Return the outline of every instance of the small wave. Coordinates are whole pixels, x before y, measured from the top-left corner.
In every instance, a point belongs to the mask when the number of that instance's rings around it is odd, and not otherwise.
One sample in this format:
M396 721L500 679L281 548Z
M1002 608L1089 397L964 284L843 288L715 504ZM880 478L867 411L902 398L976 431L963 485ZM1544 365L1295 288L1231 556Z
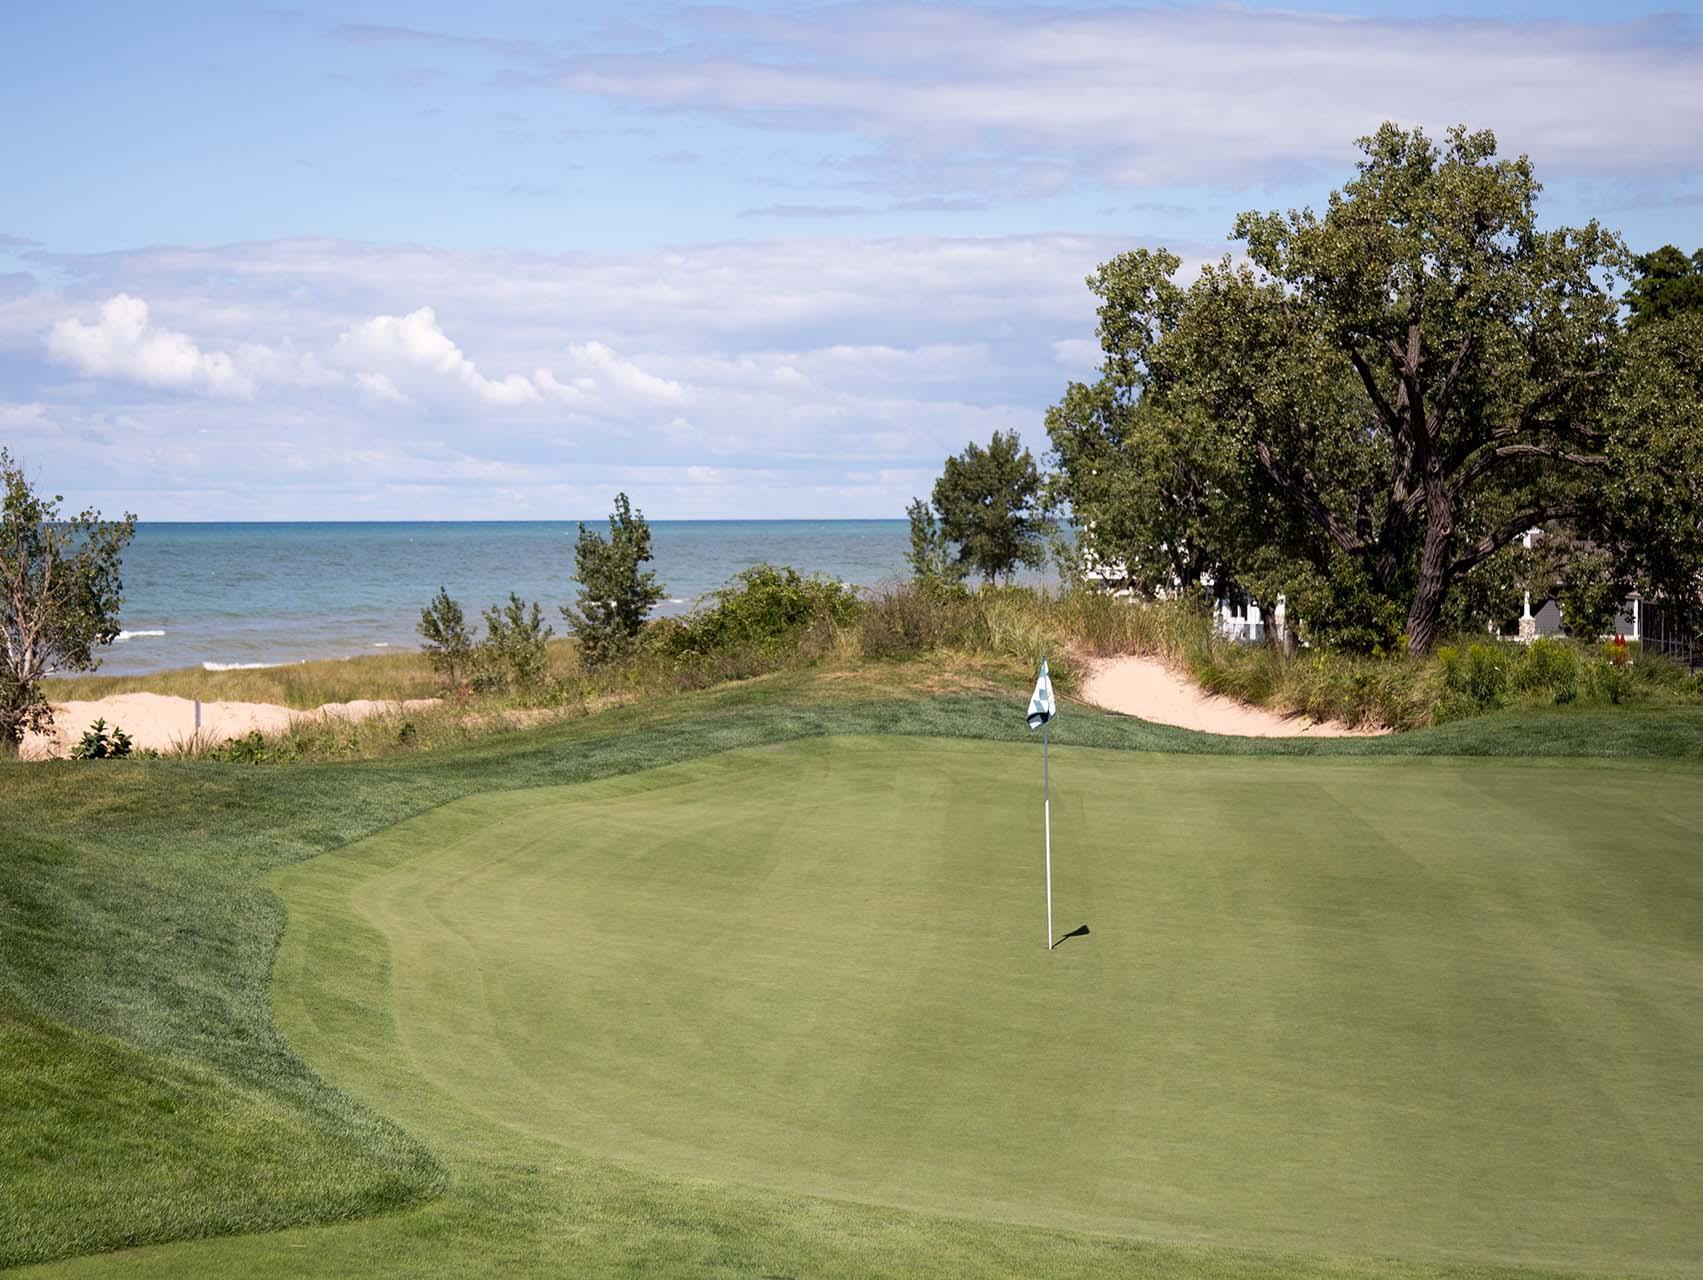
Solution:
M238 670L265 669L280 666L285 664L269 662L224 663L205 661L201 665L204 670L211 672Z
M166 635L166 631L159 629L150 629L146 630L121 630L113 642L120 643L143 637L162 637Z
M387 648L392 647L390 642L373 642L372 647L377 648Z
M681 598L673 597L669 597L666 602L670 604L682 604L688 602Z

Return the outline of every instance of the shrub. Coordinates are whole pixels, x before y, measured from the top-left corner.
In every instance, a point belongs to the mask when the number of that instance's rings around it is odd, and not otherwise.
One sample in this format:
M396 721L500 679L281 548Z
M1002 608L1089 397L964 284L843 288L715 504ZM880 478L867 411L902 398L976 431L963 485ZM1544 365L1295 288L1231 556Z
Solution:
M675 658L703 658L744 653L770 656L797 644L804 632L814 627L839 627L853 622L861 607L854 589L835 580L817 575L803 576L791 568L761 564L743 571L711 596L712 606L685 620L652 627L651 642L661 652Z
M460 605L447 595L447 590L440 586L440 590L421 614L418 631L424 642L423 649L432 668L444 681L451 691L461 690L472 682L474 662L474 640L467 626L464 613Z
M931 584L905 584L880 591L866 602L857 620L853 635L858 652L871 659L907 658L936 648L961 647L977 613L968 591L936 582Z
M1556 704L1570 703L1577 695L1579 659L1573 646L1562 640L1550 637L1540 637L1530 642L1514 669L1512 684L1518 690L1525 693L1549 693Z
M129 757L132 751L132 739L116 724L109 731L104 719L97 719L85 732L71 753L71 759L86 760Z
M1589 687L1594 694L1614 705L1618 705L1630 700L1636 692L1635 679L1631 668L1624 662L1617 662L1612 657L1605 656L1594 659L1589 665L1588 672Z
M490 607L484 611L486 636L480 647L479 664L484 683L492 687L506 687L522 694L535 693L545 688L549 678L548 641L553 632L551 627L543 623L540 607L536 602L529 605L511 592L506 605Z
M288 763L299 757L294 744L288 737L269 738L257 730L251 730L248 734L230 738L206 751L205 758L219 762L253 764Z
M1503 705L1509 682L1509 662L1505 647L1495 643L1479 640L1469 644L1463 649L1453 646L1440 646L1436 653L1443 680L1445 695L1441 718L1456 718L1495 709Z

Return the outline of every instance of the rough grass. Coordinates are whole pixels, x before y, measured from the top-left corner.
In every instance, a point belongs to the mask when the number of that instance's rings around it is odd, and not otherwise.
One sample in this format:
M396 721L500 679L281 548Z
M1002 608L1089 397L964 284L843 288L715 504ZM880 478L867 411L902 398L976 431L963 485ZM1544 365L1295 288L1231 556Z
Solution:
M337 1123L329 1123L323 1107L300 1106L288 1090L241 1083L195 1059L155 1053L48 1018L0 988L0 1169L5 1172L5 1194L0 1197L0 1266L69 1253L89 1253L159 1240L269 1229L401 1207L435 1191L440 1184L438 1165L423 1149L346 1105Z
M802 670L379 761L244 770L190 760L0 763L0 985L7 1050L0 1058L0 1097L12 1105L0 1144L0 1256L15 1263L143 1242L351 1218L435 1195L441 1176L436 1160L415 1141L314 1074L275 1029L269 980L285 914L262 878L465 795L610 777L736 748L836 733L889 733L1031 742L1008 694L938 693ZM1018 1274L1309 1275L1361 1270L1354 1262L1244 1255L978 1224L640 1174L472 1124L454 1192L395 1218L400 1234L298 1230L123 1257L130 1274L303 1274L540 1269L642 1274ZM1521 755L1703 758L1703 714L1632 709L1508 712L1389 739L1284 742L1214 738L1067 707L1053 741L1128 750L1242 755ZM351 969L348 999L315 1005L328 1034L386 1015L370 994L389 985L388 970L377 964ZM288 1136L248 1178L172 1180L170 1170L235 1168L270 1123ZM64 1214L55 1207L86 1203L95 1169L111 1213ZM67 1107L55 1077L84 1083L78 1108ZM1387 1275L1442 1275L1434 1267L1376 1264ZM1695 787L1693 766L1681 766L1672 785ZM63 1270L82 1275L108 1267L98 1259ZM567 1183L540 1178L556 1167L572 1175ZM161 1125L163 1098L178 1122Z

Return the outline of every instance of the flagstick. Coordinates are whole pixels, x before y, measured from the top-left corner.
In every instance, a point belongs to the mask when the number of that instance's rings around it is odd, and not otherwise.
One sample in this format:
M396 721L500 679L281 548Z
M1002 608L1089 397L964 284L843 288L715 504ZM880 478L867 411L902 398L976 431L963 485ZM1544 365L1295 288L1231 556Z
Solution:
M1048 750L1048 726L1043 723L1043 774L1045 850L1047 924L1047 948L1049 952L1053 947L1052 898L1050 862L1050 766Z

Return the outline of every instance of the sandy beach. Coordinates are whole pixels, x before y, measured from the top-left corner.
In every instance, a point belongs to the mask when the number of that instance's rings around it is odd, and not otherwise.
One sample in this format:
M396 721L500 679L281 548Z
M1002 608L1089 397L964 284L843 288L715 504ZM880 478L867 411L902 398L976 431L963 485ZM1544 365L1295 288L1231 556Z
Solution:
M1215 734L1257 737L1318 737L1375 736L1388 730L1314 721L1302 716L1288 717L1207 693L1156 658L1122 656L1098 661L1080 688L1084 700L1108 710L1154 722Z
M54 703L54 726L51 733L26 735L20 752L25 759L64 757L96 719L103 719L109 728L120 727L131 737L136 749L173 750L197 741L195 702L187 698L139 692L115 695L97 700ZM299 719L361 720L377 714L421 709L437 705L438 699L416 699L400 701L364 700L325 704L308 711L274 704L225 701L201 702L200 743L217 743L257 730L264 734L280 733Z

